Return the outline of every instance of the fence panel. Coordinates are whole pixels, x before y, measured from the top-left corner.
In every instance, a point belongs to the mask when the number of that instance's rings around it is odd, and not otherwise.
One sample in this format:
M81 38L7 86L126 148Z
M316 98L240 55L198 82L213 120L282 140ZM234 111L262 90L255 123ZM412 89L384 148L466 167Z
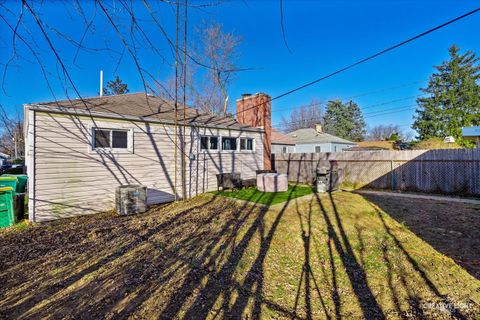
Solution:
M315 173L318 168L324 166L330 166L330 161L336 161L343 186L357 189L362 188L384 189L465 195L480 195L480 149L451 149L447 150L421 150L358 152L282 154L277 154L275 160L275 167L278 172L287 174L290 181L301 183L313 183L315 179Z

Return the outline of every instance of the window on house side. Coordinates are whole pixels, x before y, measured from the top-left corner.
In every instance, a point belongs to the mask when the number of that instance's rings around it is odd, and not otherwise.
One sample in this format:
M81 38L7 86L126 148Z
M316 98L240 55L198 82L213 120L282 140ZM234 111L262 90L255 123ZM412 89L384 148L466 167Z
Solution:
M95 137L94 142L94 148L110 148L110 130L107 130L95 129L94 132Z
M315 152L318 153L322 152L321 151L321 147L320 146L316 146L315 148Z
M208 143L209 137L203 136L200 139L200 149L203 150L207 150L208 148Z
M231 151L237 150L237 142L236 138L224 137L222 137L222 150Z
M218 147L218 137L210 137L210 150L216 150L220 149Z
M283 148L282 152L285 153L287 153L287 147L283 147Z
M94 149L128 149L128 130L98 129L96 127L94 130L94 136L93 145Z
M240 141L240 150L247 150L252 151L253 149L253 139L251 138L241 138Z

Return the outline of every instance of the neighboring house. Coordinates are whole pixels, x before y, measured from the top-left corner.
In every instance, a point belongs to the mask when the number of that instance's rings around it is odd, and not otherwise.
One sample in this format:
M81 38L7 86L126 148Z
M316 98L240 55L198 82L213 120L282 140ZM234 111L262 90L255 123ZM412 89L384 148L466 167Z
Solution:
M344 149L353 147L357 145L356 143L322 132L322 125L317 125L315 129L311 128L300 129L286 134L295 142L295 153L307 153L330 152L339 152Z
M219 117L199 113L194 109L186 107L186 120L183 130L183 111L178 111L176 127L173 104L156 97L138 93L123 95L24 105L26 138L26 161L29 178L29 217L31 221L43 221L109 210L114 207L115 189L119 185L140 184L148 186L148 204L167 202L182 197L181 161L183 154L186 165L186 196L191 197L217 188L216 174L224 172L240 172L243 179L255 177L256 171L268 166L270 160L269 145L264 145L268 135L262 122L270 121L270 98L263 94L246 97L237 101L237 110L249 105L255 105L256 112L251 113L269 116L261 120L255 119L255 127L243 123L254 120L244 119L242 124L229 117ZM185 130L185 152L181 152L182 139L180 133ZM257 107L260 97L263 102Z
M2 153L0 153L0 166L1 166L7 163L7 162L10 157L9 155Z
M272 148L271 153L275 154L282 153L294 153L295 151L295 142L288 136L283 134L276 130L277 129L272 128L271 131L271 140Z
M466 140L471 140L476 142L476 147L479 148L480 148L480 126L476 126L474 127L466 127L462 128L462 134L463 138L468 139Z

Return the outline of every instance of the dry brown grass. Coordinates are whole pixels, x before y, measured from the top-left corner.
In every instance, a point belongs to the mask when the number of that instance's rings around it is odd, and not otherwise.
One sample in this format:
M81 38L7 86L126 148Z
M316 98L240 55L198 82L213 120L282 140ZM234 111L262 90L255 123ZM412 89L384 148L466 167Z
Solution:
M212 318L216 317L307 318L449 318L449 313L439 310L439 306L455 305L454 316L472 318L480 311L480 283L451 259L437 251L428 243L393 218L389 210L412 210L397 203L393 208L384 206L381 199L367 199L353 193L339 192L330 197L305 197L274 205L268 209L212 195L204 195L191 200L152 209L147 214L121 218L110 213L61 221L47 225L34 226L23 230L9 230L0 233L0 318L146 318Z

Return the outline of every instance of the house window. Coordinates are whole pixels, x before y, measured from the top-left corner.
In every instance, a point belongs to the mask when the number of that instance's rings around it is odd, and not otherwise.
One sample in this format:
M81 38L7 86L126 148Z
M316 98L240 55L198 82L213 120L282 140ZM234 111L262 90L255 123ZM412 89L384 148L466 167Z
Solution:
M283 146L285 147L282 147L282 153L287 153L287 147Z
M218 137L210 136L201 136L200 139L200 150L218 150Z
M315 152L318 153L322 152L321 151L321 147L320 146L316 146L315 148Z
M123 130L103 129L93 128L93 149L128 149L129 144L128 139L129 134L128 130Z
M218 137L210 137L210 150L218 150L219 148Z
M247 150L252 151L253 149L253 139L251 138L241 138L240 141L240 150Z
M222 150L230 151L233 150L237 150L237 142L236 138L226 137L222 137Z
M200 139L200 149L203 150L208 150L208 145L209 137L203 136Z

